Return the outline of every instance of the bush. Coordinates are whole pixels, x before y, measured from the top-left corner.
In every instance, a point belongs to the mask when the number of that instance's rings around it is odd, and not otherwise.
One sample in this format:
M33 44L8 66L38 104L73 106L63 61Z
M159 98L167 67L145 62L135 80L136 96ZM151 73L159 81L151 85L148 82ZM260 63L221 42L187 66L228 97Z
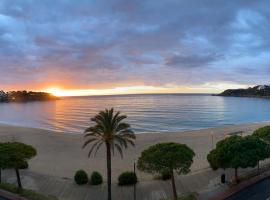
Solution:
M167 171L163 171L162 173L161 171L161 179L165 181L171 179L171 173Z
M137 177L135 173L133 172L126 172L122 173L120 176L119 174L118 181L118 185L122 186L127 185L133 185L137 183Z
M91 178L90 183L93 185L99 185L103 183L103 179L101 174L99 172L95 171L91 174Z
M78 170L75 175L74 178L75 182L79 185L87 184L88 182L88 177L87 173L83 170Z
M23 189L20 189L15 186L11 184L5 183L1 183L0 185L0 189L13 193L26 198L30 200L57 200L57 198L52 196L46 196L35 192L35 191Z

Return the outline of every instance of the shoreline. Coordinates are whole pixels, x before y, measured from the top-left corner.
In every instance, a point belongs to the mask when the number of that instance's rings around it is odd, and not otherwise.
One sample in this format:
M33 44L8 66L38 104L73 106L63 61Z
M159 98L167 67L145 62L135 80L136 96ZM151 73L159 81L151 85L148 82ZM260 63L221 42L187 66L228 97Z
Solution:
M102 147L95 158L88 158L87 154L90 147L86 149L82 149L83 139L83 134L64 134L57 132L36 128L31 128L0 124L0 139L2 142L9 141L20 141L31 145L37 148L38 155L29 162L30 166L29 170L39 174L54 176L62 178L72 178L77 170L82 169L86 170L89 174L93 171L97 170L101 172L104 178L106 178L106 159L104 146ZM251 134L256 129L262 126L269 124L269 122L263 122L259 123L254 123L217 127L192 131L157 133L145 133L137 134L136 144L135 148L130 147L124 151L124 156L123 160L117 153L112 159L112 175L113 181L116 181L119 174L125 171L133 171L134 160L137 160L143 150L152 145L161 142L177 142L186 144L195 150L196 156L194 162L191 168L191 172L195 173L202 170L206 170L209 166L206 157L209 151L214 147L216 143L230 133L240 131L244 131L243 135ZM153 175L138 172L139 179L144 181L153 179Z
M270 120L266 120L268 121L262 121L245 123L235 124L224 124L217 126L191 129L187 129L180 131L181 130L175 131L168 131L146 132L148 131L142 132L135 132L136 135L147 134L179 134L189 132L196 132L213 129L225 128L235 126L245 126L261 124L270 124ZM3 122L0 121L0 128L1 130L1 126L8 126L12 127L30 129L34 129L42 131L46 131L51 132L55 134L68 135L82 135L84 134L83 131L79 133L80 132L69 132L59 131L51 129L41 128L36 127L26 126L15 124L11 124Z

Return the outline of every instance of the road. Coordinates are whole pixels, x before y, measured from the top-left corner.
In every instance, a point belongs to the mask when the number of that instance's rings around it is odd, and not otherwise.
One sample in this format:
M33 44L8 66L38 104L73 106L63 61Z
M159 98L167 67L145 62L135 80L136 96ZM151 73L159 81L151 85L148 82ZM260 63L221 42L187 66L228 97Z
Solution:
M259 182L254 185L248 187L239 192L232 196L226 199L227 200L270 200L270 177Z

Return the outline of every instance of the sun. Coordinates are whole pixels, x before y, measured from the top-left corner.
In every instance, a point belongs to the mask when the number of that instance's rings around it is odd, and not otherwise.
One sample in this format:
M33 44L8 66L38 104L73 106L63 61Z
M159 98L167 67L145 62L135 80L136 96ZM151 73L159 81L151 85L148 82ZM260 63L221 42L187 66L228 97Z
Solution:
M61 88L54 87L52 88L50 88L46 89L46 92L50 93L55 96L59 96L57 97L61 96L64 96L65 95L63 91L64 90L59 89Z

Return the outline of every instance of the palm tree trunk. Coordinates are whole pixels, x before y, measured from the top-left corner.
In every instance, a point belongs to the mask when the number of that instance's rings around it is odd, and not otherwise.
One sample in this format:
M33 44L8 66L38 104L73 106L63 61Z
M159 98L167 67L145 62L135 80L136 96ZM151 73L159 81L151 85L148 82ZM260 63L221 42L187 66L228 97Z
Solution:
M21 180L20 177L19 170L20 169L16 168L15 169L17 180L18 186L21 190L22 188Z
M112 196L111 191L111 148L110 143L106 143L107 157L107 176L108 184L107 182L108 189L107 187L108 192L107 196L108 195L107 199L109 200L113 199L110 197Z
M177 194L175 182L174 173L172 169L171 171L171 178L173 193L173 199L176 200L177 200Z
M235 168L235 180L237 184L238 182L238 170L239 169Z

